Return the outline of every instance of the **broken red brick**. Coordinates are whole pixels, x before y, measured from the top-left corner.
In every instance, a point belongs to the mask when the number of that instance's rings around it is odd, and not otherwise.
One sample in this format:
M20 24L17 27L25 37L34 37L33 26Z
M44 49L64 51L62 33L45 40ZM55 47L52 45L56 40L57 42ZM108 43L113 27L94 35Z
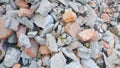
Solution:
M29 48L25 48L25 51L30 57L35 58L37 54L38 49L38 45L36 41L33 39L29 40L31 41L31 45L33 45Z

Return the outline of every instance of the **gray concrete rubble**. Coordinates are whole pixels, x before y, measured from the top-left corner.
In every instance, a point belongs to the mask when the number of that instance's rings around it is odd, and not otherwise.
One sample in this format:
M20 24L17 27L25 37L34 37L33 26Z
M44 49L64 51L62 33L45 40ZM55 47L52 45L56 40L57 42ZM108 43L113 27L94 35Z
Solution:
M120 68L120 0L0 0L0 68Z

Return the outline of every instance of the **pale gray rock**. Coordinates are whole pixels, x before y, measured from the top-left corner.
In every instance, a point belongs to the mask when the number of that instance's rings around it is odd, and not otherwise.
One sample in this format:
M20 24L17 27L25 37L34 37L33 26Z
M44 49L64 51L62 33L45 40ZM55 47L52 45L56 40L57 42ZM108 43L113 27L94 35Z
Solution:
M17 37L15 33L9 37L8 40L9 43L17 43Z
M50 34L46 34L46 45L48 45L50 50L56 52L58 51L58 48L55 37Z
M12 6L8 4L7 6L6 4L6 11L13 10L15 10L11 7Z
M33 18L34 23L39 27L44 28L46 28L48 25L53 24L54 20L52 16L50 15L48 15L45 17L39 14L35 14L35 16Z
M44 66L48 66L46 67L50 66L50 56L44 56L42 59L42 65Z
M9 0L9 3L12 9L17 9L17 7L14 0Z
M82 59L81 62L84 68L99 68L95 62L91 59Z
M37 34L39 32L35 31L31 31L27 33L28 37L30 38L34 38Z
M70 45L72 41L72 37L68 36L65 40L65 42L64 40L65 44L69 45L69 43Z
M18 63L18 62L20 58L20 54L21 54L19 50L15 49L16 48L9 47L7 50L4 61L3 60L4 65L8 67L12 67L14 64Z
M40 33L40 37L45 37L45 35L53 30L54 24L51 24L49 25L45 28L43 30L41 34Z
M74 50L73 49L81 47L83 45L78 41L74 41L76 42L72 42L69 46L65 47L70 50Z
M65 33L63 34L62 35L63 38L67 38L67 34Z
M42 64L42 60L40 58L37 62L37 64L39 67L40 68Z
M69 50L66 48L62 48L62 52L68 57L72 59L74 61L79 61L79 60L76 56L73 51Z
M6 15L8 18L11 17L16 17L18 14L19 10L8 10L6 13Z
M36 9L36 13L40 13L41 15L45 17L45 16L49 15L48 14L52 9L52 4L47 0L41 0L40 4L37 10Z
M20 23L26 26L27 28L31 29L35 28L34 27L33 21L28 19L27 17L22 17L24 18L20 19Z
M38 66L36 61L34 60L33 60L30 65L29 68L39 68L39 66Z
M32 58L27 54L25 54L27 53L23 50L21 54L21 58L22 58L23 65L27 65L28 64L31 59L32 61Z
M68 1L70 0L58 0L59 2L66 6L68 5Z
M70 63L65 65L65 68L83 68L79 61L78 62L74 61L73 61Z
M79 3L86 5L84 4L88 4L86 3L90 1L91 0L75 0L79 2L81 2Z
M0 14L3 14L5 11L0 5Z
M59 37L57 43L58 47L64 46L65 45L64 38L62 41Z
M19 21L12 17L9 17L6 22L5 25L5 27L13 30L16 31L18 30L19 22Z
M0 3L9 3L9 0L0 0Z
M35 41L41 45L45 45L46 43L46 39L44 38L39 37L41 36L37 36L33 39L37 40Z
M3 62L0 64L0 68L6 68L6 67Z
M58 25L57 33L61 34L60 33L62 29L62 26L60 25Z
M84 13L87 11L87 8L79 3L75 2L69 2L69 4L71 7L75 12L83 14Z
M63 52L60 52L51 57L50 61L51 61L50 67L53 68L64 68L66 64L66 60L62 53ZM57 62L56 63L56 61L57 61Z
M95 21L96 23L97 16L95 12L90 6L91 5L86 5L87 9L88 9L87 14L88 12L87 17L87 21L86 25L91 26L89 27L94 27Z
M102 49L101 50L98 44L98 42L91 42L90 45L91 53L91 57L95 58L96 54L100 54L100 53Z
M59 24L59 22L56 22L53 28L54 30L57 29L57 28Z
M89 59L90 58L91 50L92 49L89 49L83 46L83 47L78 48L78 56L85 59Z
M24 34L20 34L20 35L19 39L18 39L21 46L26 46L24 47L30 48L31 46L30 40L28 36Z

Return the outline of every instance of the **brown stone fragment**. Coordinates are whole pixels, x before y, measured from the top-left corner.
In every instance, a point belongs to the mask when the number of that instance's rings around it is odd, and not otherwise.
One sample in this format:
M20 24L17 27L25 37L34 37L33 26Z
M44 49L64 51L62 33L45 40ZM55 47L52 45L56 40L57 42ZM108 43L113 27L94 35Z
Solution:
M77 18L76 14L71 10L73 9L66 9L65 12L62 17L64 22L68 23L71 22L75 22Z
M29 8L29 5L23 0L15 0L15 4L20 8Z
M65 31L70 35L75 38L77 38L78 33L81 31L79 24L75 22L76 23L69 23L65 25Z
M103 14L102 12L101 17L105 22L110 22L111 19L108 14L104 13Z
M14 65L13 68L21 68L21 64L18 63Z
M106 13L110 13L111 12L109 8L106 8L105 11Z
M50 52L48 48L48 46L44 45L42 46L40 46L39 51L42 55L43 54L48 55Z
M110 48L108 43L104 41L103 40L103 44L104 48Z
M33 11L29 9L24 8L20 8L19 13L18 11L18 15L22 17L26 16L30 18L32 18L33 14Z
M5 27L6 17L2 17L1 19L0 17L0 41L2 39L6 39L7 38L13 34L13 31L9 29L8 29Z
M29 48L25 48L25 51L30 57L35 58L37 54L38 49L38 45L34 39L29 40L31 41L31 45L33 45Z
M96 41L98 38L98 31L94 31L96 32L93 32L93 37L88 41L92 42L90 41Z
M17 35L18 40L20 36L20 34L25 34L27 29L25 26L20 25L18 28L18 29L17 33L16 31ZM17 45L20 46L21 46L19 42L20 41L18 41Z
M90 40L93 36L93 31L90 29L86 29L82 31L81 31L78 36L80 37L78 38L82 41L86 41Z
M98 37L98 32L96 30L95 32L91 29L86 29L82 31L78 34L79 39L82 41L87 41L91 42L92 41L96 41Z

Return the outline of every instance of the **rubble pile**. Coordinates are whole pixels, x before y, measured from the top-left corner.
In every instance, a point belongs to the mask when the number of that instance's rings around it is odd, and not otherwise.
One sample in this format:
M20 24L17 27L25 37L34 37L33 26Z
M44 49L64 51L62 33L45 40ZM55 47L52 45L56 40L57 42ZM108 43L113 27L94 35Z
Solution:
M0 68L120 68L120 0L0 0Z

